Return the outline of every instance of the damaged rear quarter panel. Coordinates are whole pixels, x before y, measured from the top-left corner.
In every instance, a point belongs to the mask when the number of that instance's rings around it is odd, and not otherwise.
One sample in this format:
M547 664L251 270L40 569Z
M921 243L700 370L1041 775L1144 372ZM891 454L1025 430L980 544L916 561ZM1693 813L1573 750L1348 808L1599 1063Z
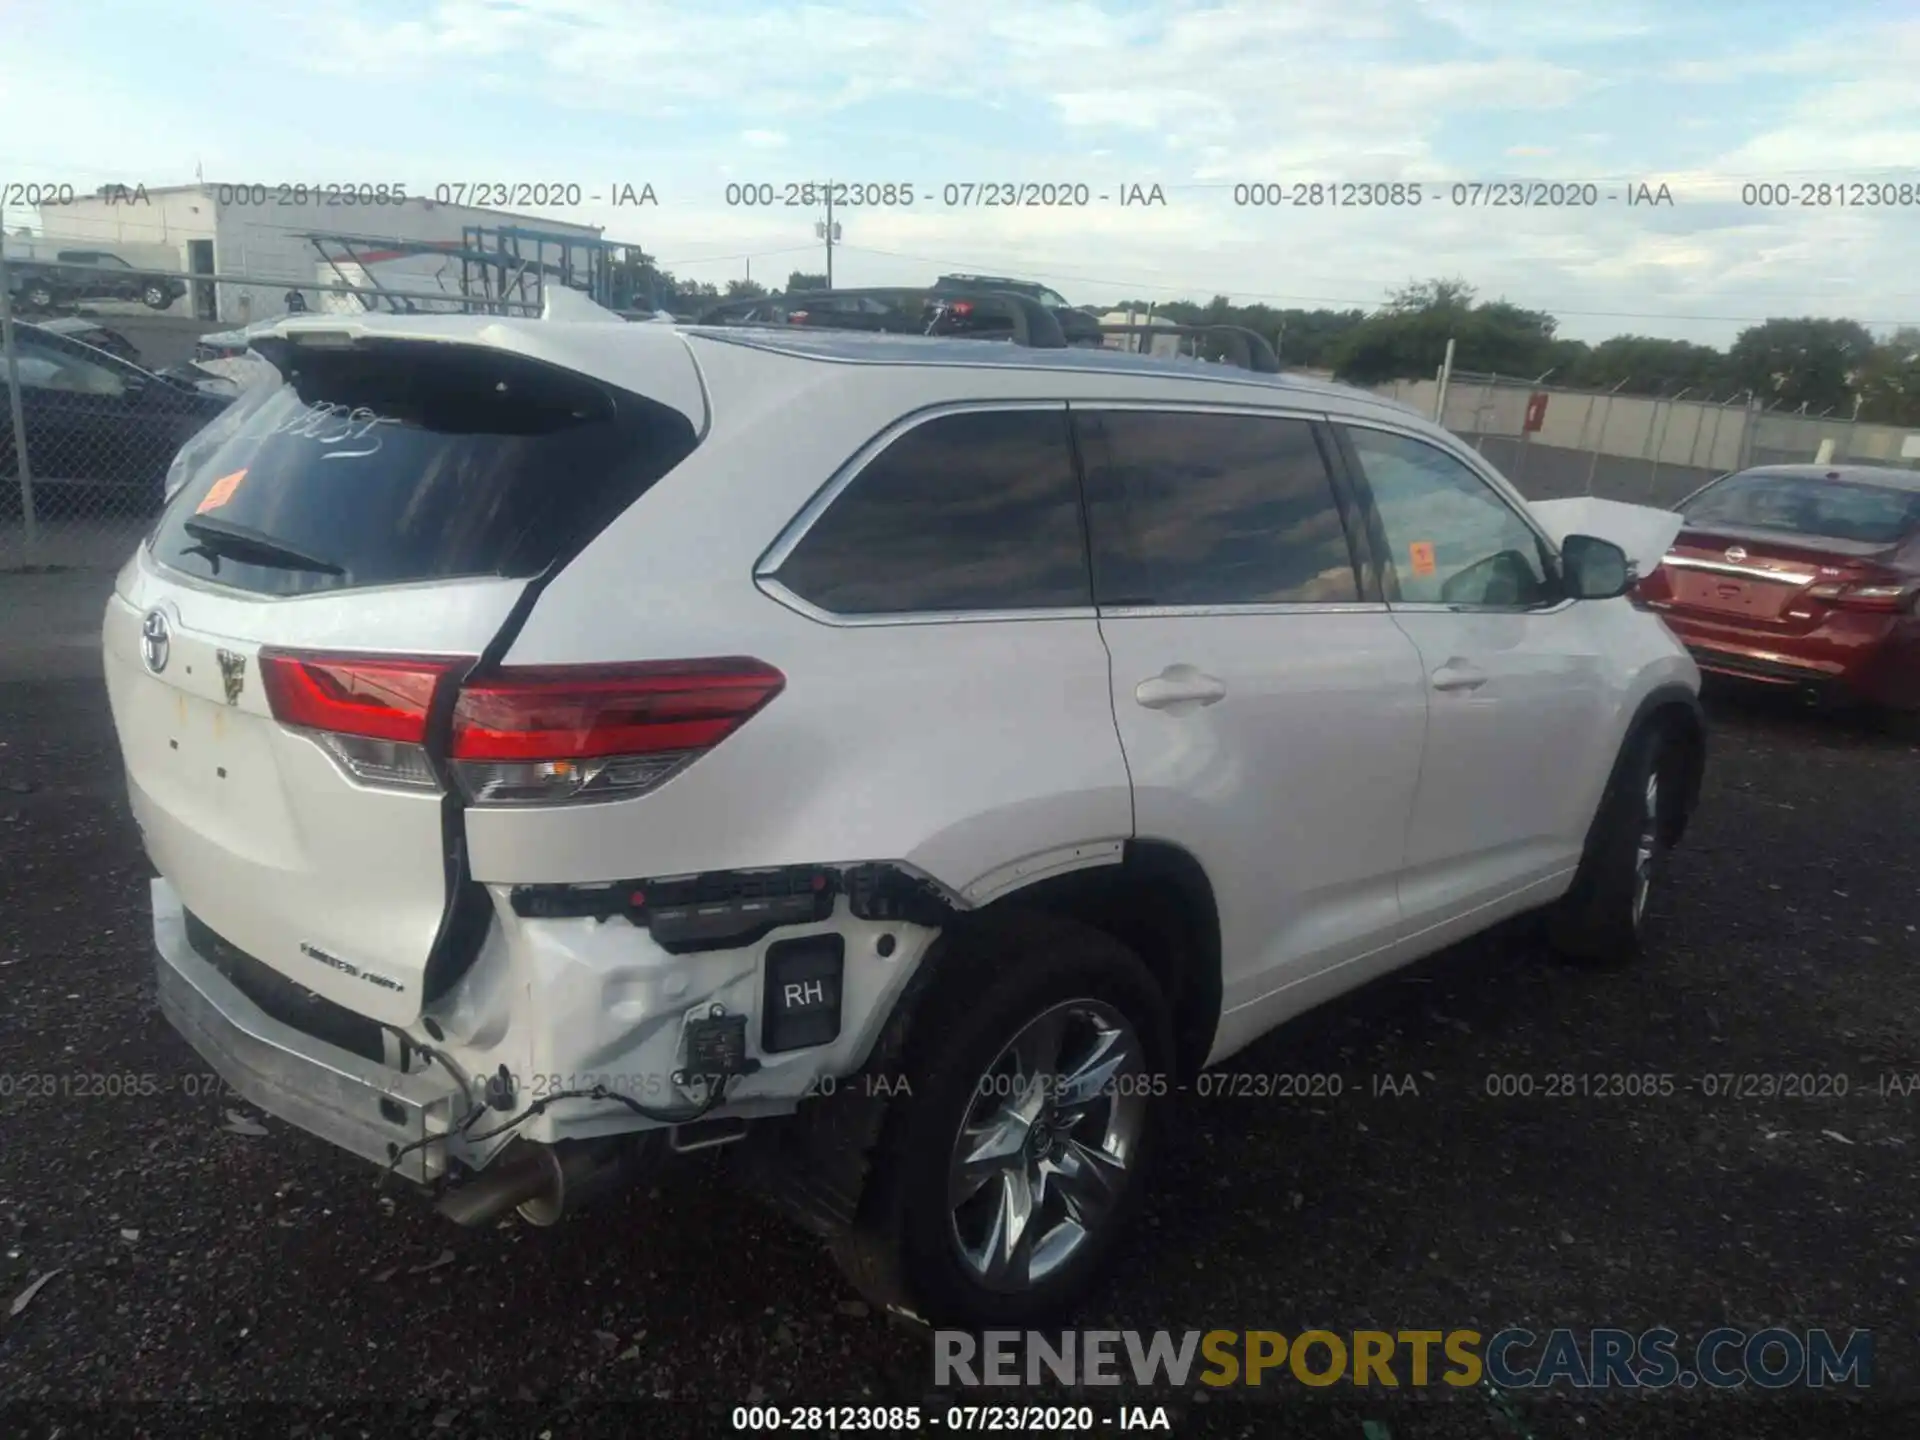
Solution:
M1011 863L1071 846L1126 839L1132 828L1131 788L1113 722L1108 658L1093 616L839 626L801 615L763 594L753 583L754 562L847 459L899 417L944 399L1028 398L1032 379L974 370L946 394L913 368L822 365L728 346L707 346L700 355L713 396L713 427L705 443L550 582L505 659L514 666L746 655L774 665L787 677L785 689L734 734L655 792L632 800L536 808L471 806L465 815L473 876L487 883L580 883L715 870L875 861L904 861L959 894Z
M761 1063L755 1074L733 1080L715 1113L746 1117L784 1113L857 1069L938 930L896 921L864 921L851 914L842 896L828 920L780 928L747 946L671 954L624 918L527 919L514 914L505 887L494 888L495 923L475 965L430 1012L445 1036L441 1048L477 1083L505 1068L515 1083L515 1114L556 1090L604 1085L653 1109L681 1109L702 1094L673 1088L668 1077L686 1063L682 1021L714 1004L749 1017L746 1052ZM779 940L835 932L845 939L840 1035L828 1044L772 1054L761 1050L761 1015L766 951ZM561 1102L517 1129L521 1137L541 1143L629 1131L646 1124L618 1102L583 1098Z

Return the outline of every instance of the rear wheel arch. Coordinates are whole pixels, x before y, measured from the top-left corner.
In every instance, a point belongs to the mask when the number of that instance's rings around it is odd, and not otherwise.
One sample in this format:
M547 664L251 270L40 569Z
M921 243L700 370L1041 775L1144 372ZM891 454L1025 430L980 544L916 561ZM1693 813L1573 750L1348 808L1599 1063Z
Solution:
M1655 729L1675 752L1680 769L1678 790L1664 818L1665 838L1669 846L1680 842L1698 800L1704 775L1707 741L1704 713L1696 692L1681 684L1666 684L1655 688L1641 699L1624 733L1614 771L1648 728ZM1608 784L1610 791L1616 777L1610 773Z
M1174 1031L1176 1066L1181 1080L1196 1074L1211 1049L1221 1012L1222 974L1218 910L1211 883L1197 859L1181 847L1164 841L1128 841L1120 862L1039 879L1003 895L972 915L987 917L1016 911L1056 915L1108 934L1130 948L1150 970L1167 999Z

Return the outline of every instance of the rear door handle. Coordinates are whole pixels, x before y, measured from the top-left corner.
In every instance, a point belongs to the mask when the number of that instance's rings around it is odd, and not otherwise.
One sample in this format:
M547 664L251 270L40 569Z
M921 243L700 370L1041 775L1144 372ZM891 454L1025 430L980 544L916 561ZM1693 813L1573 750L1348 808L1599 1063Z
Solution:
M1189 665L1177 664L1166 668L1159 675L1140 682L1134 692L1137 703L1148 709L1165 710L1211 705L1224 698L1227 692L1225 683Z
M1469 691L1477 689L1488 681L1489 675L1460 659L1452 659L1434 671L1431 680L1432 688L1441 692Z

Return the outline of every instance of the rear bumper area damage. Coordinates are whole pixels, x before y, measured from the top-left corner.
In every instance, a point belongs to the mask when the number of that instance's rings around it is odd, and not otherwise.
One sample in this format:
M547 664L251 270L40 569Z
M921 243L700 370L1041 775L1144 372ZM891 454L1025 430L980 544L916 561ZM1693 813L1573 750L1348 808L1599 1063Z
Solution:
M185 908L165 880L154 880L152 894L159 1005L168 1021L236 1092L266 1112L383 1167L401 1155L395 1173L425 1184L445 1172L445 1147L432 1142L460 1119L466 1105L461 1086L450 1076L434 1071L405 1073L312 1036L269 1014L189 943Z
M506 1168L525 1164L530 1147L573 1153L652 1131L648 1154L739 1138L749 1121L787 1114L858 1071L939 929L940 907L910 883L876 891L864 882L880 866L834 874L828 893L799 906L750 904L760 917L743 932L728 926L655 881L655 902L644 909L554 887L489 886L494 913L472 966L409 1026L384 1028L382 1059L322 1003L291 1011L273 979L236 968L261 963L235 954L191 915L166 880L153 881L154 932L161 1007L170 1022L239 1093L269 1113L381 1166L426 1185L485 1169L510 1147Z

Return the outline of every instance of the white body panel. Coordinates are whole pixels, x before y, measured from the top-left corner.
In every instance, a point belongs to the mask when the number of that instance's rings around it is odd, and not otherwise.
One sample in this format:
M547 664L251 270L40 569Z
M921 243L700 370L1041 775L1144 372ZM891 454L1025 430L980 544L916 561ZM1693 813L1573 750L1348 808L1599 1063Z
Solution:
M1399 928L1397 881L1409 810L1419 776L1426 705L1418 654L1381 605L1323 614L1303 605L1290 613L1108 614L1100 622L1113 656L1115 712L1134 783L1136 835L1188 847L1213 880L1222 938L1224 1008L1230 1011L1373 949ZM1137 691L1182 665L1224 692L1217 701L1148 708Z
M162 574L143 550L121 573L104 622L103 645L108 692L126 764L131 804L151 859L191 911L225 939L325 998L389 1023L408 1024L419 1014L423 972L447 902L440 796L355 786L311 738L275 723L258 679L260 646L476 655L500 627L523 587L520 582L476 581L272 600L187 584ZM169 618L171 652L162 671L152 672L142 658L142 619L156 609ZM242 686L228 701L218 651L243 661ZM303 945L345 962L359 975L314 957Z

